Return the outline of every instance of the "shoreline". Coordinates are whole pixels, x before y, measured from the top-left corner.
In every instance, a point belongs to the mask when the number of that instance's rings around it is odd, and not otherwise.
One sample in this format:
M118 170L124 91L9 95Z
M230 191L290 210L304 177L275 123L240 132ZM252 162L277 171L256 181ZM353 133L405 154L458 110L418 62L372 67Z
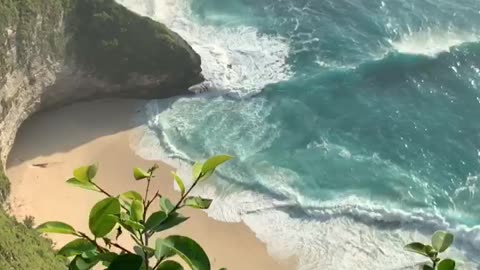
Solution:
M69 186L64 182L71 176L74 168L98 162L100 166L96 181L109 192L116 194L130 190L143 190L143 183L134 181L131 175L133 167L146 168L157 162L161 168L157 171L159 181L152 183L151 190L156 190L174 200L180 195L173 190L173 180L170 174L173 168L160 161L145 160L135 154L130 147L130 138L134 135L136 126L134 120L146 101L134 100L102 100L93 102L75 104L57 110L39 113L26 121L19 131L7 164L7 173L10 178L12 189L10 197L11 212L20 220L29 215L34 216L36 226L46 221L57 220L65 221L82 231L88 231L87 219L90 209L97 200L104 197L100 194ZM181 212L192 219L177 227L167 231L168 235L173 234L180 234L188 236L200 243L209 256L213 269L224 267L231 269L263 269L295 269L293 260L279 262L269 255L265 244L258 240L253 232L244 223L226 223L210 219L204 211L186 209ZM57 235L48 235L60 246L73 239L69 236Z

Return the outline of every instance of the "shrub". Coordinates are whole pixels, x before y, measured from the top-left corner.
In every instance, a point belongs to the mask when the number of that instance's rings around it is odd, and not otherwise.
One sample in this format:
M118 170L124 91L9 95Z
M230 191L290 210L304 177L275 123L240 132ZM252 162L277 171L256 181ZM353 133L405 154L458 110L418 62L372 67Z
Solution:
M27 228L32 229L34 226L35 221L33 216L26 216L23 221L23 223Z
M144 197L136 191L128 191L117 196L112 195L93 181L97 171L97 165L92 165L78 168L74 172L74 177L66 181L77 187L102 193L107 197L96 203L90 211L89 220L90 235L80 231L65 223L57 221L47 222L38 226L37 230L44 233L55 233L72 235L78 237L64 246L58 251L58 255L70 258L69 269L76 270L92 269L96 265L101 263L109 270L180 270L184 268L176 261L171 258L177 254L192 270L210 270L210 260L200 245L192 239L185 236L175 235L155 239L155 248L149 247L149 242L155 233L165 231L186 221L188 219L177 211L184 207L190 207L200 209L208 209L212 201L201 197L190 196L190 192L200 182L210 177L219 165L232 158L228 156L217 156L207 160L204 164L196 163L193 167L193 184L187 189L181 178L174 173L173 177L181 191L181 197L177 203L172 203L169 199L164 197L157 191L150 196L150 184L158 167L155 165L147 170L136 168L132 171L136 181L145 180L147 184ZM125 230L135 242L133 252L116 242L118 238ZM147 213L152 204L158 200L161 209L147 217ZM116 238L110 238L106 236L116 229Z
M431 245L422 243L416 242L411 243L405 246L405 250L416 253L426 257L430 259L431 264L424 264L421 269L426 270L454 270L456 263L454 260L448 258L444 259L439 258L439 254L444 252L450 247L454 240L454 236L450 233L443 231L436 231L432 237L431 241Z

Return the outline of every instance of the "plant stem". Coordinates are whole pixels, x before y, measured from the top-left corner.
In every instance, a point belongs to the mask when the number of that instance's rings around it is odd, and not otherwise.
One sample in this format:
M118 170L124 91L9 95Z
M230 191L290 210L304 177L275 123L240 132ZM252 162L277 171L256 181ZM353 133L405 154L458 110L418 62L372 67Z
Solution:
M125 248L116 243L112 243L114 242L110 243L112 246L116 247L124 252L131 254L134 254Z
M197 184L199 181L203 176L203 174L200 174L197 178L192 185L185 193L180 199L172 210L168 213L166 213L168 217L169 214L174 212L179 209L181 204L184 200L189 194ZM155 233L154 230L162 224L166 219L152 229L151 229L150 233L146 232L145 232L147 239L153 235Z
M85 234L86 233L78 232L79 234L77 235L86 239L96 246L98 250L99 249L102 252L107 252L109 251L105 248L101 246L93 239L92 239Z
M433 268L433 270L436 270L437 262L437 255L434 255L436 256L430 258L432 262Z
M197 184L203 175L204 174L200 174L197 178L192 185L185 193L180 199L173 209L173 210L169 212L175 212L179 208L181 204L184 200L189 194Z
M154 200L156 196L156 194L152 200L148 201L148 196L152 175L153 177L153 168L150 172L150 176L147 179L147 185L143 202L144 211L143 212L143 219L142 219L145 224L146 220L146 217L148 209L148 208L153 200ZM141 241L144 246L148 246L148 242L149 238L147 233L146 230L143 234L143 240L140 236ZM145 268L149 270L149 265L148 256L146 250L142 248L143 249L144 257ZM158 190L157 193L158 195Z
M161 262L165 259L165 256L162 256L157 262L153 268L152 269L152 270L156 270L159 266Z
M97 243L95 239L90 238L89 236L84 233L80 232L78 232L78 236L82 237L86 239L96 246L101 252L108 252L110 251L106 248L101 246ZM123 251L124 252L131 254L133 254L133 253L116 243L112 242L109 243L109 244Z
M93 182L91 182L95 187L99 189L101 193L102 193L108 197L112 198L115 196L113 196L105 190L100 187L100 186ZM121 205L122 208L128 212L130 210L127 208L123 205Z
M109 197L113 197L113 196L103 189L98 185L96 183L92 182L91 182L94 186L100 190L100 192L101 192L107 196Z
M144 205L147 201L148 195L150 186L151 178L151 176L147 178L147 185L144 198Z
M147 203L145 207L144 215L146 215L146 213L150 206L157 197L160 198L161 198L161 196L158 191L157 191L153 198L147 202ZM145 217L144 218L145 220Z

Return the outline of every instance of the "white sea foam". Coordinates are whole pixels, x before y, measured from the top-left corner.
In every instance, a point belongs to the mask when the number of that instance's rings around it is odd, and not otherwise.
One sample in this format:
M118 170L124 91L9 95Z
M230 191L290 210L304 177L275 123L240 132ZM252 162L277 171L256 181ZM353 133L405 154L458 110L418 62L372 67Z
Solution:
M406 54L419 55L423 55L431 57L434 57L441 53L450 51L453 47L458 46L464 43L473 42L478 42L480 38L479 34L468 33L464 33L460 31L451 29L442 31L437 30L427 29L428 30L417 32L409 32L405 34L398 40L390 42L393 48L398 52Z
M469 251L479 252L480 246L480 228L469 228L450 223L440 215L420 212L406 212L393 205L389 206L353 196L322 202L308 200L293 188L292 183L300 177L288 169L263 166L263 170L256 172L264 179L269 179L276 185L275 192L288 199L279 199L253 190L223 189L221 178L213 179L215 185L202 184L196 192L215 199L207 214L213 218L227 222L243 222L249 226L259 239L266 243L269 251L274 257L285 258L293 255L299 259L299 270L336 269L408 269L422 261L420 257L404 252L401 247L409 241L427 241L426 235L437 229L447 229L457 234L457 245L464 251L452 250L456 258L464 258L462 252ZM223 28L197 24L192 18L188 0L116 0L133 10L163 22L183 36L202 57L204 74L210 81L210 88L232 91L240 96L250 95L261 90L265 85L288 79L292 75L286 62L289 50L287 42L280 37L260 34L256 29L249 27ZM262 122L272 110L260 100L244 105L218 97L214 99L197 97L190 99L176 99L164 101L160 104L154 101L146 107L147 122L139 129L140 135L132 142L132 146L143 159L162 160L175 167L183 179L190 179L190 167L193 149L188 155L178 148L175 134L181 134L188 138L189 134L195 134L195 128L203 126L201 121L213 116L201 114L210 110L200 108L217 105L229 111L237 109L242 111L242 126L255 134L246 132L240 127L230 134L238 138L237 149L232 149L240 160L267 147L276 138L275 127ZM426 38L420 33L407 35L391 45L399 52L432 56L465 42L476 40L455 36L448 37L431 35ZM213 129L201 139L207 146L219 140L214 134L221 134L221 130ZM360 158L346 149L342 149L337 154L346 159ZM217 148L210 151L220 153L224 146L217 144ZM238 180L241 175L230 172L229 176ZM461 269L475 269L470 264ZM227 143L234 140L230 139L220 140ZM216 108L211 114L223 110ZM313 143L308 147L319 147Z
M322 202L305 198L293 188L293 182L298 181L300 176L285 168L271 168L267 166L260 166L261 170L257 172L261 179L267 179L276 186L274 190L282 199L252 190L244 189L231 189L232 185L222 185L226 180L220 178L212 179L214 184L204 184L195 190L197 194L215 199L208 213L211 218L227 222L243 222L248 225L260 240L266 243L270 254L280 259L295 255L299 261L299 270L309 270L349 268L361 269L414 269L416 264L423 262L421 257L410 254L402 250L403 245L411 241L429 241L427 236L439 229L448 229L456 234L456 244L462 250L452 249L450 255L466 261L467 251L479 253L480 247L480 227L469 228L450 223L440 214L400 210L397 206L374 202L354 196L350 196ZM196 106L186 99L177 99L150 102L145 109L149 117L136 140L132 142L132 146L143 159L162 160L175 167L184 180L192 179L189 157L176 148L168 136L170 121L175 118L175 110ZM191 123L185 123L185 127L173 122L172 126L178 126L180 135ZM261 106L250 108L251 115L259 115ZM334 147L312 143L309 147ZM474 269L475 265L464 265L461 269ZM196 100L198 106L205 106L200 97ZM229 171L229 177L242 177ZM252 116L251 124L261 120Z
M148 16L165 24L185 38L194 49L202 57L202 67L204 76L209 80L213 89L226 91L242 97L259 93L266 85L290 79L292 75L287 60L289 49L288 43L283 37L262 34L252 27L241 26L237 27L219 27L211 25L203 25L195 22L191 12L189 0L116 0L128 8L140 14Z
M427 235L438 229L448 229L456 234L458 245L477 252L480 245L480 228L468 228L449 224L442 216L420 212L411 213L400 210L388 210L383 206L355 197L351 197L325 202L306 202L301 208L298 202L277 200L263 194L249 190L224 192L211 185L204 184L195 192L215 199L208 213L209 217L226 222L243 222L248 225L260 240L266 243L270 254L280 259L285 259L291 256L298 257L298 270L343 269L416 269L416 265L425 261L420 257L401 250L404 244L413 241L429 241ZM161 159L178 168L180 175L185 179L190 179L190 163L173 158L172 154L159 151L159 147L151 147L152 140L145 139L148 135L141 142L149 145L136 145L136 149L156 149L148 153L140 151L139 154L146 158ZM458 258L460 262L468 261L463 253L453 248L448 255ZM463 265L462 269L476 269L472 263ZM150 134L151 138L159 144L156 134Z

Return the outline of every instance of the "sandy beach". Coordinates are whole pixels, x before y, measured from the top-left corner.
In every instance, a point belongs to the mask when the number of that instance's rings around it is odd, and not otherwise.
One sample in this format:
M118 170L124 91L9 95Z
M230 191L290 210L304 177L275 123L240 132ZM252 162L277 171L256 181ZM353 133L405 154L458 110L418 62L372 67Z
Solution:
M66 184L66 180L71 177L74 168L98 162L100 167L96 180L102 187L114 195L129 190L143 191L145 182L134 182L132 175L132 167L148 168L156 162L139 158L129 146L129 142L135 131L136 126L132 120L140 111L145 101L127 100L106 100L73 105L57 110L38 114L24 124L17 135L16 142L8 160L7 171L12 184L12 192L10 198L11 212L20 219L29 215L33 216L37 225L46 221L59 220L69 223L79 230L88 232L88 213L96 201L103 198L102 194L79 189ZM246 225L238 223L223 223L211 219L203 212L183 208L181 213L192 218L177 228L169 230L166 234L182 234L193 238L203 246L212 261L212 269L226 267L231 270L245 270L294 269L292 262L280 262L269 256L265 245L257 239ZM173 200L179 196L173 189L173 182L170 172L175 169L157 161L160 166L157 179L153 183L152 190L157 190ZM66 236L51 235L52 239L60 246L73 238Z

